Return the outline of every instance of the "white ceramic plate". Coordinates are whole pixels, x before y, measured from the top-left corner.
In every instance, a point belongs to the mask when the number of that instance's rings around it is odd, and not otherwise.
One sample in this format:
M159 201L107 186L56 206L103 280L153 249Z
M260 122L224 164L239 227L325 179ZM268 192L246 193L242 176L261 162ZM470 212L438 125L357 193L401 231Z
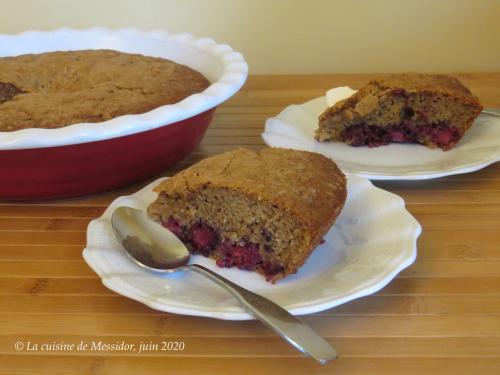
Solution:
M351 89L342 87L330 90L326 96L315 99L300 105L292 105L283 110L278 116L267 120L265 130L262 136L268 146L288 148L317 152L333 159L344 172L356 174L367 178L380 180L403 179L408 180L427 179L462 173L466 173L478 170L500 160L500 119L492 116L480 116L458 144L451 150L445 152L439 149L430 149L422 145L410 144L392 144L375 148L361 147L352 147L340 142L329 142L321 143L314 140L314 131L317 127L318 117L327 106L354 93Z
M190 261L202 264L238 284L267 297L297 315L312 313L333 307L380 290L403 269L414 262L416 255L416 241L421 231L419 223L406 211L403 198L375 187L366 179L353 176L348 178L348 197L344 208L336 223L324 238L325 242L316 249L298 273L287 277L274 284L267 283L262 276L248 271L220 268L215 265L214 261L200 256L193 256ZM160 182L155 181L135 194L118 198L107 209L102 216L89 224L87 232L87 245L83 252L84 259L101 278L104 285L115 292L143 303L154 309L175 313L232 320L252 319L226 291L196 273L186 272L159 276L141 268L128 259L123 250L114 237L110 221L112 211L119 206L128 206L144 210L157 195L151 189Z

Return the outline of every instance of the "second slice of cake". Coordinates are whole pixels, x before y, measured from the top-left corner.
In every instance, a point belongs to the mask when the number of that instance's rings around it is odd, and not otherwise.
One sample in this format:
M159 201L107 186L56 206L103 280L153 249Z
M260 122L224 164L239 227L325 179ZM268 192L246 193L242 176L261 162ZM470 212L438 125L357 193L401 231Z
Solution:
M244 149L239 149L205 159L160 184L155 190L159 197L148 207L148 215L174 233L187 245L191 252L214 258L219 267L234 267L255 271L264 275L268 281L274 281L297 271L331 227L343 207L346 197L346 178L331 160L315 153L274 148L266 148L257 153Z
M319 118L319 126L316 132L316 140L321 141L341 141L353 146L364 146L374 147L392 143L419 143L432 148L451 149L462 138L482 109L480 102L471 92L454 77L436 74L404 73L406 74L395 74L383 79L371 81L352 96L338 102L324 111Z

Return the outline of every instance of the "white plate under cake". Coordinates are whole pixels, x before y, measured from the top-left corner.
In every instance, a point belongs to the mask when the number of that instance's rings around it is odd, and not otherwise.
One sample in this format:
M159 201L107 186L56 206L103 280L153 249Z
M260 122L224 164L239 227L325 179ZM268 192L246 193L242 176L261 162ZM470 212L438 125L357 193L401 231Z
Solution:
M318 127L318 118L329 106L352 95L355 91L347 87L339 87L331 90L325 95L302 104L289 106L276 116L267 120L265 130L262 136L267 146L289 148L320 153L334 160L343 172L350 173L376 180L390 180L395 179L412 180L436 178L456 174L476 171L500 160L500 117L481 114L460 141L451 150L430 149L420 144L396 143L374 148L364 147L354 147L340 141L326 142L315 141L315 132Z
M347 176L347 198L343 209L336 221L324 237L324 243L318 245L298 272L272 284L259 274L235 268L220 268L215 264L215 260L194 254L189 261L204 265L232 281L272 300L296 315L318 312L378 291L415 260L417 239L421 231L421 227L405 208L403 199L396 195L375 187L366 179L354 176ZM242 309L237 301L223 289L194 273L184 272L159 276L142 269L130 260L114 237L110 221L113 210L120 205L145 210L158 196L153 190L162 180L157 180L133 195L117 198L106 210L102 216L89 224L87 232L87 245L83 253L84 259L101 278L105 286L120 294L145 304L154 309L174 313L232 320L253 319L250 315Z

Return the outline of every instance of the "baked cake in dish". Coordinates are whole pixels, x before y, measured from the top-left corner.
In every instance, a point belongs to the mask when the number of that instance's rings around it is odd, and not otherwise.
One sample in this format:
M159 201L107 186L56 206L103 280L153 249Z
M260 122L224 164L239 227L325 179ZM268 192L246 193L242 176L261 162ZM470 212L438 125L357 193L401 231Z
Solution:
M202 91L210 85L209 81L200 73L188 67L165 59L125 53L109 50L80 50L76 51L42 53L0 58L0 131L12 131L27 128L58 128L77 123L92 123L105 121L122 115L144 113L163 105L176 103L190 95Z
M341 141L354 146L364 146L374 147L396 142L419 143L431 148L450 149L460 140L482 110L482 106L477 98L455 78L447 75L407 73L392 75L384 79L371 81L350 97L340 101L325 110L319 117L319 127L316 131L316 140L321 141Z
M179 237L193 253L213 258L219 267L235 267L258 272L272 282L296 271L305 261L335 221L343 206L346 198L346 180L344 175L330 159L316 153L275 148L266 148L257 153L244 149L239 149L205 159L168 179L155 188L158 197L148 208L148 216L163 225Z

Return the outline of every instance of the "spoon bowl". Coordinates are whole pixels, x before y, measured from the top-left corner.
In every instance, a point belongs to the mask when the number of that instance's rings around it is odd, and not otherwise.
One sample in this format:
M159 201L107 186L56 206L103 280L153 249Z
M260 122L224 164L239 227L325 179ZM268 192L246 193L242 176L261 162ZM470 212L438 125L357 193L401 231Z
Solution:
M127 207L119 207L113 212L111 222L116 237L126 250L128 257L141 267L157 272L172 272L185 265L189 262L190 254L185 245L170 231L159 224L148 219L146 215L143 211Z

